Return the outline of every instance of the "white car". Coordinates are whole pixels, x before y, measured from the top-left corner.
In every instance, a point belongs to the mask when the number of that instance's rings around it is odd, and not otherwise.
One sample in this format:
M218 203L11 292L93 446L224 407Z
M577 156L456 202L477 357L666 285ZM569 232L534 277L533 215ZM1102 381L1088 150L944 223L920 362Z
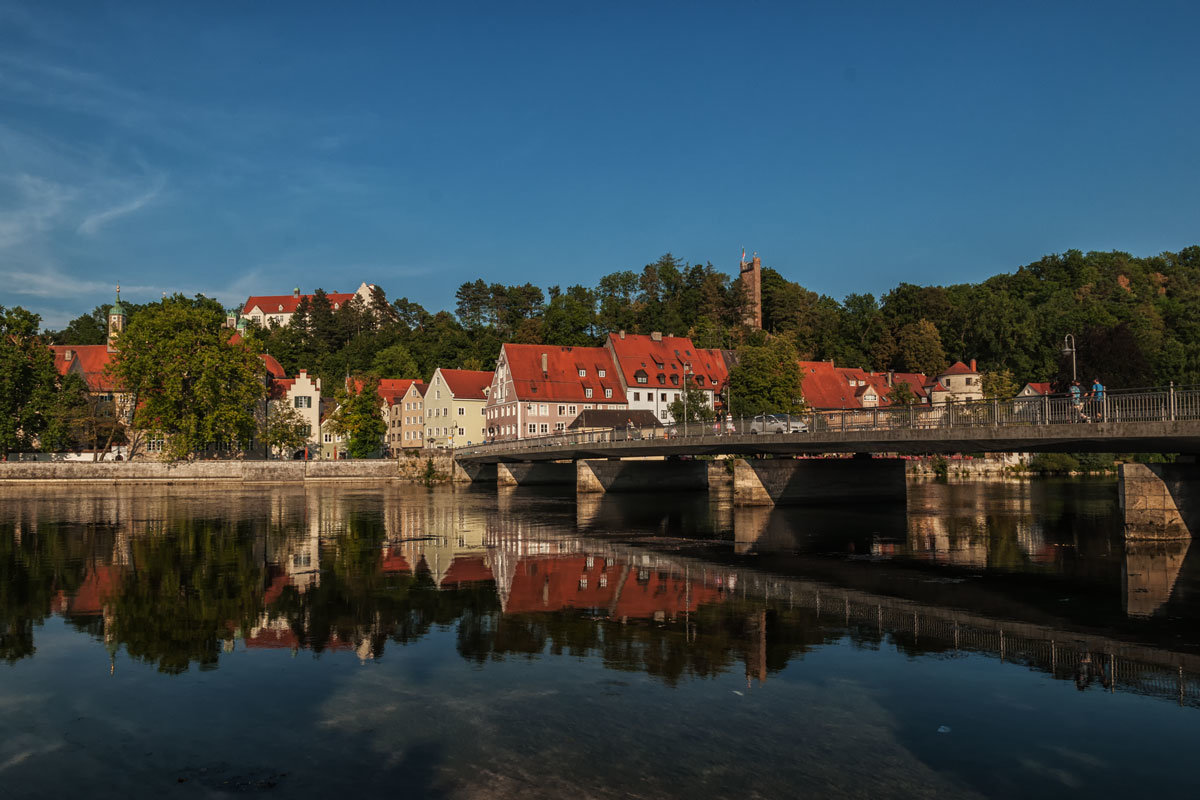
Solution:
M808 431L808 426L802 417L773 414L760 414L752 419L749 429L750 434L771 433L803 433Z

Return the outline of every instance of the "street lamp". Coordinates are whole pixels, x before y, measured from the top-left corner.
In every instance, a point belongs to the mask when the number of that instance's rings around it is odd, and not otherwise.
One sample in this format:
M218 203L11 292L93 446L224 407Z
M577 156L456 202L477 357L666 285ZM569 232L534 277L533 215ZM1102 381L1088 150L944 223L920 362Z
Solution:
M688 423L687 402L689 387L690 364L685 363L683 366L683 399L684 421L684 434L686 439L688 433Z
M1064 337L1064 344L1062 352L1063 356L1070 355L1072 360L1072 381L1077 380L1076 369L1076 353L1075 340L1072 334L1067 333Z

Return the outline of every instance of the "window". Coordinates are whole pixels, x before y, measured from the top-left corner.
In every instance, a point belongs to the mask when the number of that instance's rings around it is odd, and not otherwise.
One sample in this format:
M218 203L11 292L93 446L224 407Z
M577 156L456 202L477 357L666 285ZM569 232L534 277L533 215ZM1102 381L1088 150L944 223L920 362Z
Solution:
M147 440L146 448L148 452L161 452L164 445L164 439L161 437L154 437Z
M545 434L549 433L549 427L548 423L540 423L540 433Z
M598 369L598 377L602 378L606 377L606 370L604 369Z
M661 393L661 397L660 398L661 402L666 402L667 398L667 397L666 393Z
M680 397L679 393L674 393L673 398L674 401L678 401Z
M565 423L560 421L560 422L555 423L555 432L561 432L565 430Z
M312 428L311 424L306 424L303 429L303 435L306 437L310 437L312 434Z
M458 430L458 435L461 436L465 435L465 433L464 429L460 428Z
M536 434L537 430L537 427L535 423L529 423L527 428L529 434Z
M592 396L592 392L593 392L592 388L588 387L586 388L585 389L585 397L590 399Z
M640 400L640 393L636 391L634 392L633 393L633 399L635 402Z
M537 408L536 404L527 404L527 413L531 415L536 414L536 408Z
M577 414L577 406L573 405L569 405L568 408L568 414L573 415Z
M294 399L294 407L298 409L307 409L312 407L312 398L309 396L296 396Z
M639 384L646 384L648 381L648 376L644 373L639 373L636 377L636 382Z
M604 394L605 398L611 398L612 396L612 389L610 388L605 388L604 390Z
M566 414L566 406L560 404L557 408L557 415L562 416Z
M586 377L586 369L582 368L578 368L578 373L579 377Z
M458 410L458 415L460 416L464 416L465 414L465 408L459 405Z
M332 441L332 437L330 433L325 433L323 438L325 443L329 443Z

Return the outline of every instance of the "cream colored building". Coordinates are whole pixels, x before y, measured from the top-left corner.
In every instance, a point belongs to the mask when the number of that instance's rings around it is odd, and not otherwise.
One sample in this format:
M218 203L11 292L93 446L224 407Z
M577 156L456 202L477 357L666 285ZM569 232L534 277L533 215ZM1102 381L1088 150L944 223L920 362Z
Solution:
M438 368L430 381L424 397L424 446L432 448L449 448L481 443L486 437L485 407L493 378L492 371L459 370Z
M308 458L316 459L321 445L320 401L321 397L321 384L320 379L308 375L307 371L302 369L295 378L272 378L270 388L270 402L274 405L281 405L293 409L304 421L307 426ZM289 453L274 453L286 457Z
M283 326L289 325L298 305L302 299L312 300L313 295L303 295L297 287L290 295L264 296L250 296L240 311L240 318L252 321L265 328L272 325ZM363 282L354 293L339 293L335 291L326 293L332 310L336 311L356 297L367 307L372 306L374 285Z
M393 418L399 417L399 434L398 445L399 449L421 449L424 445L424 400L429 384L416 380L392 408Z

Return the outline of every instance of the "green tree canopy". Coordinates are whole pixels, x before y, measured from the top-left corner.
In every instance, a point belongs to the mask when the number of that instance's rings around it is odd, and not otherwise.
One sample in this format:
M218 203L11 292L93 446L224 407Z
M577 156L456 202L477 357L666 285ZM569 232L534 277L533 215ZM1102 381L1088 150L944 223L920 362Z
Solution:
M745 347L740 350L738 362L730 373L729 380L731 395L732 413L738 416L750 416L762 413L801 413L805 408L801 389L802 376L795 348L784 338L774 338L762 345Z
M165 437L164 454L173 459L191 458L211 447L241 448L247 445L257 430L255 412L265 395L264 368L259 358L244 346L231 344L219 305L189 300L179 295L143 309L120 337L120 350L111 368L117 382L139 402L135 416L135 426Z
M383 445L383 438L387 429L382 417L381 403L378 394L378 380L371 378L353 379L336 393L337 408L331 417L330 425L333 432L347 438L347 454L352 458L369 458L378 455Z
M930 376L938 375L946 366L946 358L937 327L924 318L900 328L897 345L897 367L903 371L923 373Z
M0 455L19 450L29 449L53 421L59 377L54 365L54 355L37 333L41 317L19 306L10 309L0 306Z

